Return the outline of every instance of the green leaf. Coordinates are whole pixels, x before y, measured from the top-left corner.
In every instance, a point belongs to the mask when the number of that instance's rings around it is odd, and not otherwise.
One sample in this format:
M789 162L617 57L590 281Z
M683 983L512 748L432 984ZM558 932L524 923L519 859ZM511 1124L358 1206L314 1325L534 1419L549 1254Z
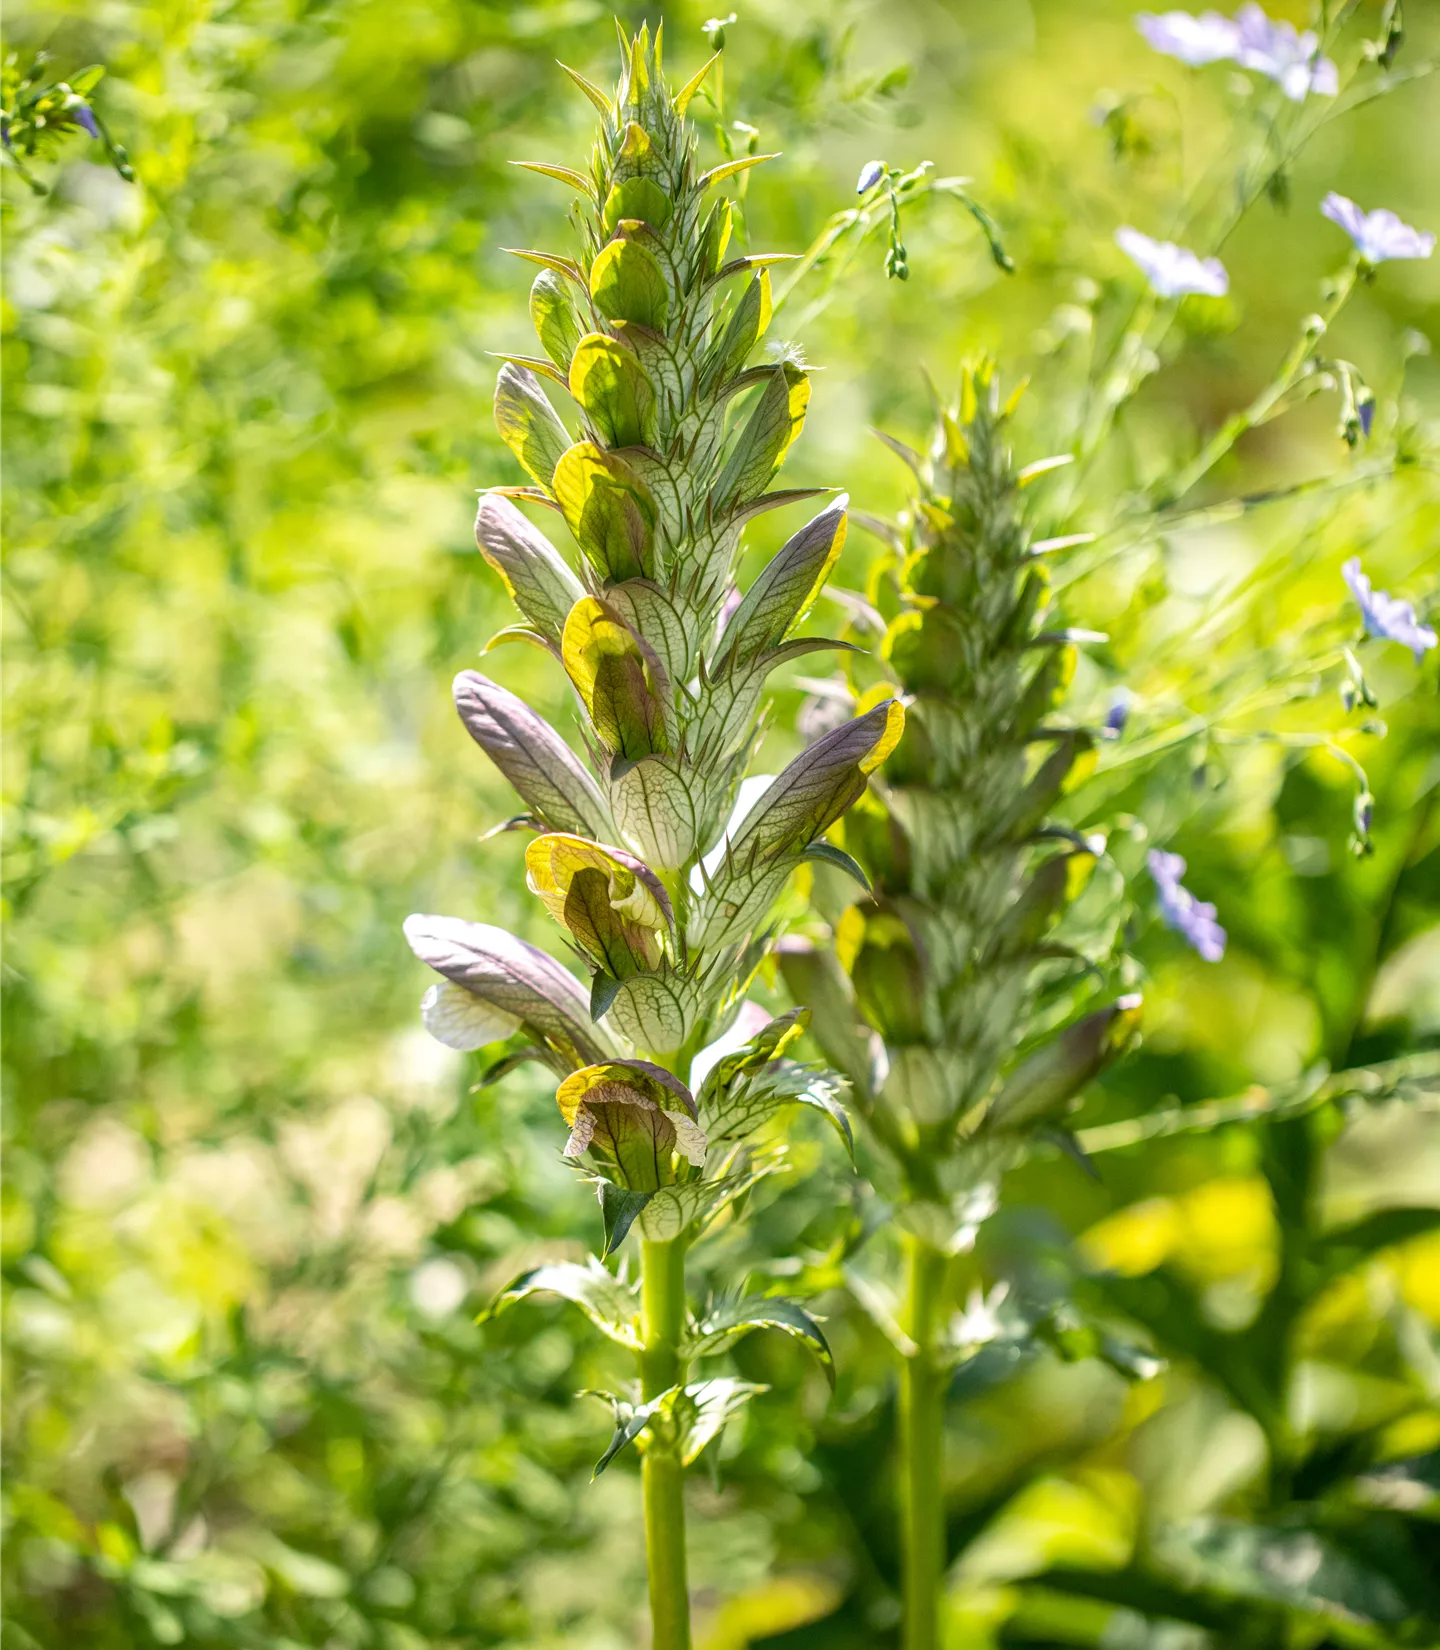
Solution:
M752 1397L769 1389L765 1386L725 1377L688 1385L670 1405L681 1432L681 1461L688 1467L720 1433L730 1418L741 1411Z
M657 260L637 239L624 238L610 241L598 254L591 268L590 291L596 306L608 319L635 323L656 331L663 331L668 316L669 302L665 277Z
M726 1301L709 1311L701 1322L694 1326L682 1345L682 1353L690 1359L715 1355L725 1350L756 1328L775 1328L802 1341L814 1351L833 1390L835 1379L834 1363L830 1348L817 1321L797 1302L779 1297L745 1296Z
M855 880L868 893L872 887L864 870L852 856L833 844L822 840L810 843L799 857L803 860L830 864Z
M578 342L570 365L569 385L571 394L582 407L605 443L615 447L642 446L648 442L655 403L655 390L635 355L616 339L600 333L588 333Z
M669 197L657 183L646 177L632 177L610 189L601 216L606 235L614 235L621 221L636 221L645 223L655 230L663 228L673 214L673 205Z
M683 119L692 98L701 86L711 70L723 58L723 52L717 50L673 97L673 105L676 115Z
M748 285L739 300L715 348L713 359L707 366L705 377L708 383L724 383L743 368L749 356L769 326L773 307L769 272L762 269Z
M654 1194L625 1188L604 1179L597 1182L604 1236L601 1259L608 1259L620 1246L634 1222Z
M609 119L614 117L614 107L607 95L582 75L561 62L558 66L583 92L603 117Z
M507 498L488 492L480 500L475 526L476 543L489 565L496 571L522 614L547 636L558 642L572 607L584 594L583 586L551 542Z
M598 1329L617 1344L638 1351L641 1347L638 1288L619 1281L591 1255L583 1264L559 1263L538 1267L521 1275L506 1287L482 1316L481 1321L498 1316L512 1305L535 1294L552 1293L576 1305Z
M712 495L716 509L723 509L761 494L802 428L809 397L809 379L798 369L786 363L773 369L762 395L741 428Z
M558 369L568 377L575 349L585 330L573 300L568 283L551 270L543 270L532 285L529 302L530 316L541 345Z
M787 1059L779 1059L766 1068L733 1081L711 1098L705 1109L707 1137L713 1145L746 1139L782 1108L799 1104L824 1114L834 1126L853 1162L854 1140L849 1117L839 1099L840 1081L830 1072Z
M594 201L595 195L594 185L588 177L572 168L554 164L522 161L511 161L512 165L558 181Z
M495 422L500 435L539 486L549 492L559 459L571 445L571 438L545 394L538 377L527 369L506 362L498 375L494 405Z
M587 442L571 447L562 457L554 473L554 494L582 551L601 577L615 581L651 575L656 508L654 497L624 461Z
M698 191L745 171L754 166L779 157L778 153L745 156L722 164L701 175L695 184Z
M635 1406L610 1393L594 1392L587 1395L604 1398L612 1404L615 1420L615 1431L610 1442L592 1471L592 1481L600 1475L617 1455L640 1435L678 1389L671 1389L644 1404Z

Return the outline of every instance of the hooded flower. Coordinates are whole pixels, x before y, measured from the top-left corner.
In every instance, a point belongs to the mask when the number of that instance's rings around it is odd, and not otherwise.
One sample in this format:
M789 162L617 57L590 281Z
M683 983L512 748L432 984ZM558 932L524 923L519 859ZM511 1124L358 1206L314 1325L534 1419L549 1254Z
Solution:
M1181 855L1153 850L1148 856L1148 866L1158 892L1162 918L1168 927L1182 935L1204 960L1214 962L1221 960L1226 948L1226 933L1216 920L1216 906L1199 900L1179 882L1187 866Z
M1365 263L1376 264L1389 260L1429 258L1435 249L1435 234L1421 232L1404 223L1396 214L1387 209L1378 209L1367 214L1352 200L1332 191L1325 198L1321 207L1322 214L1340 226L1349 235Z
M1222 264L1215 258L1201 259L1198 255L1171 242L1158 242L1129 226L1124 226L1115 232L1115 242L1141 269L1154 292L1164 299L1189 294L1224 296L1228 291L1228 276Z
M1139 13L1135 19L1137 28L1153 49L1195 67L1233 58L1238 50L1239 30L1233 21L1214 11L1207 11L1197 16L1180 10L1161 14Z
M1122 684L1116 688L1104 721L1104 733L1107 738L1118 739L1122 736L1127 725L1134 700L1134 693Z
M1319 55L1319 39L1313 30L1297 31L1292 23L1272 21L1257 3L1241 6L1235 20L1238 39L1234 58L1241 66L1259 72L1277 83L1292 101L1302 101L1310 91L1333 97L1338 91L1338 71L1334 61Z
M1437 645L1437 631L1419 623L1412 604L1382 591L1373 590L1370 579L1362 572L1359 558L1352 558L1343 565L1342 574L1362 613L1367 635L1400 643L1411 649L1418 665L1425 652Z

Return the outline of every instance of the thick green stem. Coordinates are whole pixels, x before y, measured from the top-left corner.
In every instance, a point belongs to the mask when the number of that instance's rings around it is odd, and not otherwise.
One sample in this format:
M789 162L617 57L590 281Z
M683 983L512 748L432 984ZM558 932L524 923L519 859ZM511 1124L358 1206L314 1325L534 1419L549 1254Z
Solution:
M900 1405L903 1602L903 1650L937 1650L940 1643L940 1610L945 1559L945 1521L943 1473L945 1371L938 1356L937 1339L942 1313L942 1288L946 1265L944 1254L912 1235L906 1238L906 1296L904 1329L915 1346L903 1364Z
M682 1465L678 1455L664 1446L666 1440L656 1437L644 1453L642 1468L644 1515L652 1622L652 1650L689 1650L690 1642ZM649 1401L684 1379L678 1347L684 1330L685 1300L684 1240L679 1238L668 1242L642 1242L642 1350L639 1357L643 1398Z

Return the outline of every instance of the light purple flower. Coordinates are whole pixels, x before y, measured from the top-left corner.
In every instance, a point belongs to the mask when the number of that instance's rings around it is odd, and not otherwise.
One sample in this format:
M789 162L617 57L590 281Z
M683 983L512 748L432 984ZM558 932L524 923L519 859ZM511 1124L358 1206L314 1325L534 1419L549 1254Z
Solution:
M1238 41L1235 59L1241 66L1262 73L1277 83L1291 100L1299 102L1311 91L1333 97L1338 91L1338 71L1334 61L1319 55L1319 39L1313 30L1298 32L1292 23L1272 21L1254 0L1249 4L1242 6L1235 19Z
M1194 67L1234 58L1239 47L1239 30L1234 22L1215 11L1207 11L1197 16L1180 10L1161 14L1139 13L1135 20L1137 28L1152 48Z
M1389 260L1430 258L1437 240L1434 234L1421 232L1406 224L1392 211L1381 208L1367 214L1352 200L1332 191L1325 198L1321 207L1322 214L1346 231L1365 263L1376 264Z
M863 195L881 181L885 174L885 162L878 160L873 160L866 163L859 175L856 188L857 195Z
M1216 906L1196 899L1179 881L1186 868L1186 861L1179 855L1158 850L1148 853L1148 866L1158 892L1161 915L1167 926L1184 937L1204 960L1217 963L1225 955L1227 935L1216 919Z
M1373 590L1370 579L1362 572L1359 558L1351 558L1342 566L1342 575L1361 610L1367 635L1401 643L1412 650L1416 663L1420 663L1425 652L1437 645L1437 631L1419 623L1412 604L1383 592Z
M76 121L93 139L99 139L101 135L99 127L94 115L88 104L78 99L72 110Z
M1153 291L1165 299L1193 293L1222 297L1228 290L1228 277L1223 265L1215 258L1202 259L1192 252L1173 243L1155 241L1129 225L1115 231L1115 242L1141 269Z

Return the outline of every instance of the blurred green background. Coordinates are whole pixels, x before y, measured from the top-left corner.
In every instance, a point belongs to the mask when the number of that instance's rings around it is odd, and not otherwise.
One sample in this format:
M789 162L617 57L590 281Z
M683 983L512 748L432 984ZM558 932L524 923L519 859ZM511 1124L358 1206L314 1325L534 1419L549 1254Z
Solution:
M632 1461L587 1482L610 1419L580 1388L614 1384L613 1350L558 1307L527 1306L484 1328L470 1321L496 1290L537 1259L582 1253L598 1222L560 1163L553 1101L537 1079L472 1094L478 1071L419 1029L423 977L398 932L412 909L470 914L554 943L522 888L519 839L477 840L511 803L452 715L447 684L510 615L470 536L476 488L518 478L489 421L495 350L528 349L525 271L500 249L564 243L564 193L506 162L580 159L593 113L553 63L612 78L611 10L591 0L278 0L30 5L9 8L9 46L110 70L95 98L139 174L126 184L78 139L47 169L48 198L5 175L5 1620L14 1646L626 1647L642 1641L643 1555ZM1305 1198L1277 1204L1276 1153L1300 1137L1239 1123L1106 1152L1098 1183L1058 1156L1017 1172L971 1266L977 1283L1074 1272L1077 1252L1124 1278L1109 1303L1155 1334L1168 1300L1205 1329L1134 1385L1094 1358L1000 1356L956 1390L951 1439L955 1644L1155 1646L1430 1643L1440 1427L1440 1245L1423 1215L1440 1200L1440 1101L1424 1081L1365 1104L1323 1105L1304 1126ZM1283 717L1265 704L1186 741L1166 732L1289 670L1344 607L1339 562L1358 553L1378 585L1433 602L1440 510L1432 466L1440 261L1388 265L1347 310L1334 344L1380 395L1377 438L1420 458L1397 473L1172 535L1068 588L1066 615L1112 634L1078 687L1095 707L1121 676L1138 692L1133 738L1165 750L1100 776L1091 817L1129 813L1181 850L1232 936L1224 965L1203 965L1142 913L1135 944L1149 975L1145 1046L1086 1101L1091 1125L1433 1049L1440 1041L1440 768L1435 659L1366 651L1389 734L1356 743L1377 798L1374 857L1346 853L1354 782L1328 755L1252 736ZM1160 233L1177 180L1222 133L1232 77L1156 59L1113 0L741 5L726 38L725 109L785 158L753 175L745 215L755 248L803 251L873 157L971 176L1020 267L1004 277L958 205L938 201L906 219L912 279L886 282L881 241L789 301L774 325L822 369L788 485L843 483L864 511L902 508L906 475L866 427L924 438L927 368L948 391L967 351L991 350L1008 380L1035 374L1021 431L1037 459L1064 420L1090 337L1136 287L1110 236L1121 221ZM758 1336L735 1354L744 1374L772 1385L693 1486L693 1577L703 1650L891 1643L895 1560L885 1465L893 1402L884 1342L842 1289L821 1295L841 1374L835 1396L792 1344ZM1225 250L1232 296L1196 311L1072 510L1072 529L1263 386L1346 249L1315 208L1329 187L1437 229L1435 80L1416 79L1327 128ZM719 1283L802 1268L832 1285L821 1256L857 1191L818 1132L796 1143L797 1183L705 1261ZM1287 1325L1286 1425L1342 1466L1280 1485L1228 1358L1301 1243L1310 1270ZM1355 468L1325 397L1250 437L1216 483L1246 492ZM1230 1582L1165 1559L1166 1531L1205 1518L1280 1544L1221 1551ZM704 6L617 7L627 25L664 16L669 60L688 74L705 56ZM523 648L496 656L494 674L560 718L560 673ZM1440 6L1410 4L1403 66L1440 52ZM1133 92L1129 152L1117 157L1096 106ZM1326 1235L1371 1221L1369 1239L1319 1266ZM873 543L853 532L839 582L858 587ZM1296 1505L1336 1513L1320 1558ZM1339 723L1331 693L1294 726Z

